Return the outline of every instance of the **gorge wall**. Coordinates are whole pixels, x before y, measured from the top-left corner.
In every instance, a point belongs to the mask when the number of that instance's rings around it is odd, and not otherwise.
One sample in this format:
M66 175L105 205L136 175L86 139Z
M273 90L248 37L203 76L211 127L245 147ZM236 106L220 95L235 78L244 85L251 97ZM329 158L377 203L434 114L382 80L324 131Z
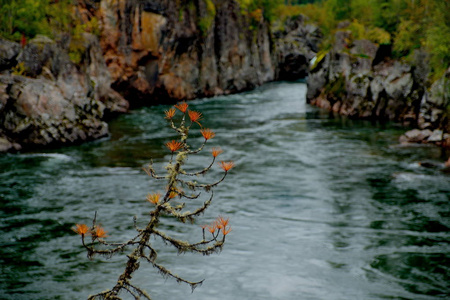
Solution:
M417 50L409 62L391 59L390 47L376 44L368 40L352 40L351 32L346 30L338 30L335 35L333 46L329 51L319 53L313 61L307 82L308 86L307 99L309 103L352 118L361 118L382 121L392 121L417 128L409 131L399 140L404 143L433 143L450 147L450 125L449 121L450 95L450 67L442 77L430 86L427 81L428 72L427 55L424 51Z
M266 82L276 80L281 77L292 75L283 66L295 63L297 67L291 68L294 77L306 77L308 61L314 56L319 38L317 27L305 25L301 17L286 24L285 29L274 32L262 15L250 15L244 12L237 1L224 0L220 1L203 0L187 1L172 1L168 0L146 1L104 0L87 11L92 16L97 17L102 25L100 40L106 62L112 76L114 88L121 91L133 106L163 103L185 99L233 93L254 88ZM303 58L301 62L303 73L297 74L299 57Z
M276 30L259 14L244 13L238 2L231 0L212 1L208 0L176 1L168 0L79 0L76 9L77 16L84 24L91 24L93 20L98 20L98 32L85 32L78 39L79 62L75 63L67 55L74 40L74 36L63 36L54 41L44 36L38 36L24 45L0 39L0 152L32 149L38 146L47 146L76 143L107 136L108 128L105 117L126 111L131 107L173 103L177 101L237 92L254 88L266 82L281 79L296 79L306 76L310 59L314 57L321 37L317 27L305 24L302 16L289 20Z

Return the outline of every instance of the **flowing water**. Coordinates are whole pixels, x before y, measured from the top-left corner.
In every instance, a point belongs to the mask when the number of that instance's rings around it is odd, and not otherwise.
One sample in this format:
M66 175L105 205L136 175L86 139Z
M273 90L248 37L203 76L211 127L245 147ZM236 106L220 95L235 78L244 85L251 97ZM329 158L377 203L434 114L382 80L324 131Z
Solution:
M201 224L212 221L219 214L229 218L233 229L222 252L211 256L188 254L179 255L171 246L158 244L158 262L179 275L192 281L206 279L192 294L188 286L162 277L144 261L133 280L155 299L199 299L204 300L259 299L322 299L326 300L375 299L450 299L450 176L439 168L444 159L440 149L432 147L399 147L397 141L404 128L333 117L305 104L306 85L302 83L273 83L247 93L190 101L191 106L205 114L203 124L216 132L217 136L208 143L206 152L189 158L187 166L197 170L209 163L210 154L206 153L213 146L222 146L221 160L235 160L236 165L224 182L216 188L213 204L195 225L180 226L172 219L164 218L159 228L176 237L192 241L201 239ZM71 229L75 223L91 223L96 210L98 220L108 232L110 241L123 241L133 235L133 216L137 215L138 225L144 224L151 206L145 199L147 194L162 188L140 169L152 158L158 170L162 170L170 157L163 144L177 137L164 121L164 106L139 109L110 122L111 138L82 145L58 149L0 156L0 191L1 215L0 258L1 262L0 299L85 299L89 295L112 287L121 272L129 250L110 259L99 257L89 261L78 237ZM424 160L437 164L437 168L424 168L417 163ZM204 181L216 179L220 171L213 171ZM198 133L190 140L201 143Z

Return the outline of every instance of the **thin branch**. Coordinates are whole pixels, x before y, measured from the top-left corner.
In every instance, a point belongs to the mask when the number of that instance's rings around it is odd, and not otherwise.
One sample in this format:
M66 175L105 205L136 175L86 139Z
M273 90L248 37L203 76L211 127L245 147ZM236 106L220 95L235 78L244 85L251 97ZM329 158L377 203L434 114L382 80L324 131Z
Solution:
M139 296L134 294L128 287L127 285L124 285L123 288L124 289L134 297L134 299L139 300L140 298Z
M204 281L204 279L200 281L196 282L192 282L184 279L175 274L174 275L171 271L160 265L155 263L152 263L153 266L158 269L158 270L162 275L166 277L170 277L174 279L179 283L182 282L187 284L191 286L192 292L198 286L202 285Z
M211 191L211 196L208 200L203 203L203 205L192 212L188 211L183 213L178 213L175 208L174 208L168 203L162 205L162 208L170 214L179 219L181 222L185 223L186 219L188 219L192 224L194 221L194 216L198 216L204 212L211 203L213 198L213 191Z
M133 216L133 223L134 227L136 230L137 231L140 233L144 230L142 229L140 229L137 225L137 216Z
M189 181L185 181L177 178L176 180L180 183L187 186L192 189L195 190L198 188L201 188L207 190L205 191L209 191L211 188L216 186L222 182L225 178L228 172L225 172L222 178L218 181L214 183L210 184L200 184L195 182Z
M138 294L145 297L146 299L151 300L151 298L146 291L143 290L129 283L127 283L127 285L134 289ZM140 297L136 298L136 299L140 299L138 298Z
M184 191L179 193L178 192L178 196L186 198L192 200L196 200L194 199L200 198L198 197L202 194L200 193L196 194L198 195L189 196L184 193Z
M143 167L143 169L147 174L153 178L158 179L166 179L166 177L164 176L158 176L156 173L156 172L153 167L153 162L152 162L148 165Z
M203 149L206 144L207 140L204 140L204 141L200 147L196 150L190 150L186 153L189 154L196 154L203 150Z
M101 244L108 246L117 246L116 248L110 249L97 249L93 247L86 244L84 238L84 234L82 237L82 244L88 251L88 257L92 257L95 254L111 256L113 254L123 250L126 246L136 244L135 239L140 236L138 235L134 238L130 240L125 243L107 243L101 239L97 239L97 241Z
M188 176L198 176L202 175L206 173L210 170L213 165L215 161L215 157L213 157L213 159L210 165L202 170L194 173L188 173L183 170L180 171L180 174Z
M213 241L217 242L214 245L203 248L197 246L209 244L205 241L203 241L195 244L191 244L188 242L175 239L168 236L164 233L154 229L154 233L159 236L165 241L171 244L176 248L177 248L179 253L190 252L195 252L200 253L204 255L209 255L213 253L221 250L223 246L223 241L219 241L215 240L216 236L213 240L209 241L209 243Z
M143 251L143 249L141 253L140 253L142 257L146 258L148 261L153 263L156 260L157 256L157 252L147 243L143 245L145 246L144 247L148 248L150 252L149 255L146 255Z

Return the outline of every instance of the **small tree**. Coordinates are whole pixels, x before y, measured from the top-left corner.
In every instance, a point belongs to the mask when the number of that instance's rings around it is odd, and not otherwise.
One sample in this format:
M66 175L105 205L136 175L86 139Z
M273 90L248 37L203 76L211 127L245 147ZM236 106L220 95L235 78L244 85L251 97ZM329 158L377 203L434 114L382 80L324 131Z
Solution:
M183 169L187 157L203 150L206 142L214 137L215 133L209 129L201 128L200 121L202 114L196 111L188 110L188 105L184 102L174 106L184 114L179 122L179 127L175 126L174 119L177 110L173 107L165 112L169 125L179 134L179 140L173 140L165 144L172 154L166 168L167 176L158 176L152 163L144 168L145 172L154 179L166 181L165 193L153 193L148 195L147 199L154 207L149 214L149 221L144 228L139 228L134 217L134 224L137 234L128 241L121 243L110 243L105 241L106 232L101 226L97 225L95 216L91 228L84 224L76 224L73 230L81 236L82 245L87 249L89 259L96 254L104 255L108 257L123 251L129 247L133 247L133 251L127 256L128 260L124 270L112 289L88 297L89 300L100 299L120 299L119 294L123 291L130 293L135 299L151 299L147 292L131 283L132 276L139 268L141 260L146 261L154 267L165 277L172 277L178 282L183 282L191 286L193 290L204 281L192 282L180 277L156 262L157 258L157 252L150 242L152 236L161 238L165 243L176 248L178 253L193 252L208 255L222 250L226 236L231 230L228 219L220 216L211 224L202 226L202 238L199 242L193 243L173 238L157 228L163 216L171 216L184 223L188 221L194 223L195 218L204 212L212 202L213 196L213 188L223 181L234 163L221 161L219 165L225 172L220 180L210 184L201 184L187 178L200 176L206 174L213 166L217 156L223 151L219 148L212 148L212 162L205 168L197 172L189 173ZM198 149L192 150L188 143L188 137L189 131L195 124L199 124L204 141ZM194 211L187 211L187 203L193 202L199 198L202 190L209 194L205 202L196 206ZM179 198L181 203L174 203L174 198ZM91 238L89 242L85 240L88 234ZM192 194L187 194L186 189L192 190Z

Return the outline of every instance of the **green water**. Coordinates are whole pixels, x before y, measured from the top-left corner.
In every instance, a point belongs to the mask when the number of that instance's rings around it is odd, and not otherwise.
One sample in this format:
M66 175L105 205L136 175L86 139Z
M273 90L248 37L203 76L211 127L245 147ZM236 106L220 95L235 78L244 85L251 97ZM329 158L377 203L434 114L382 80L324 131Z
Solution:
M216 299L221 300L244 299L327 299L448 299L450 295L450 176L437 168L423 168L417 163L424 160L440 165L448 154L435 147L399 147L396 142L403 129L392 125L380 125L340 118L330 118L327 114L305 104L306 85L302 83L273 83L243 94L196 100L189 104L205 114L204 125L214 130L217 135L208 146L220 146L224 150L222 160L235 160L236 167L216 190L213 204L198 223L210 222L219 214L229 217L233 229L221 254L207 257L190 254L179 255L169 246L159 245L158 262L188 280L207 280L192 293L189 287L161 277L154 269L143 262L133 281L147 290L154 299ZM89 295L112 287L122 270L128 251L111 259L97 258L88 260L78 237L69 229L76 223L90 223L95 211L109 235L108 240L122 241L133 235L133 216L144 222L150 208L144 197L159 187L140 168L152 158L161 170L169 157L163 144L176 137L163 118L166 106L139 109L110 122L111 138L82 145L60 149L0 156L1 256L0 299L85 299ZM182 226L170 219L164 219L160 228L176 237L193 240L201 239L199 225ZM203 167L210 154L206 153L189 159L187 165L194 169Z

